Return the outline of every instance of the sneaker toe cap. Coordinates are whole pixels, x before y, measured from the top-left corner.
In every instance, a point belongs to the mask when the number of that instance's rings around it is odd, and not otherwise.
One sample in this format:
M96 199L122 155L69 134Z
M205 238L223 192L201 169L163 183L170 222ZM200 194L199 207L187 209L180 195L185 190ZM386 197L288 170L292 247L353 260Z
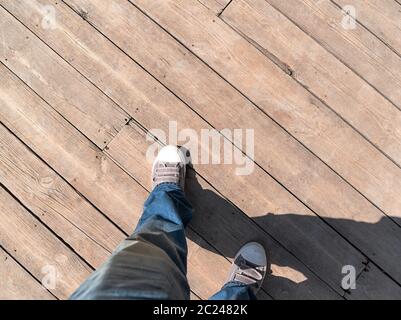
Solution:
M239 254L240 254L248 261L256 265L261 266L266 266L267 264L267 259L266 252L264 248L261 244L254 242L252 242L247 244L240 250Z
M178 163L183 163L184 160L185 162L185 157L182 152L178 147L169 145L171 146L169 146L163 147L160 151L157 157L157 161L159 162Z

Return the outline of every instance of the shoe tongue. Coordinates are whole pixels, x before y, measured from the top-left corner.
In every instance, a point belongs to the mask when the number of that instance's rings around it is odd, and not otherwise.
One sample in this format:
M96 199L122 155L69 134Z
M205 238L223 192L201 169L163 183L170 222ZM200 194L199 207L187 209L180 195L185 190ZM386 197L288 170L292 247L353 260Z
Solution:
M180 164L178 163L170 163L164 162L166 163L162 163L161 166L163 167L170 168L174 168L179 167Z

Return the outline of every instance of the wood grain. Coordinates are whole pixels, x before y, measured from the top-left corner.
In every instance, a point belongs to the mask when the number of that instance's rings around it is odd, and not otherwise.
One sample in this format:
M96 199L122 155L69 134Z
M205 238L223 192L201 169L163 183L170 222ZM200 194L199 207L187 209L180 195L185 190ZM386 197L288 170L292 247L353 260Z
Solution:
M226 128L255 128L255 149L258 160L264 168L335 228L370 258L392 274L400 273L393 257L395 252L400 250L400 236L395 224L387 218L363 197L300 145L296 143L278 127L217 76L203 65L187 51L134 8L125 2L119 1L95 3L84 3L79 0L71 0L67 2L72 5L77 12L81 11L88 12L87 19L127 52L162 81L193 108L219 130ZM234 201L246 213L259 211L263 207L249 200L249 196L240 191L235 193ZM230 30L230 37L235 37L240 44L249 48L250 44ZM341 127L335 130L331 127L331 132L337 134L348 144ZM317 101L312 99L315 110L324 110ZM190 7L196 9L206 16L205 10L195 5ZM220 179L216 179L216 189L221 190ZM294 116L281 112L281 117L287 116L290 121ZM130 34L131 41L125 41L123 34ZM253 52L263 61L268 60L263 55ZM146 55L144 48L149 48L153 55ZM179 21L178 17L172 14L170 20ZM159 117L158 113L150 113L148 117ZM195 28L183 27L189 32ZM219 53L220 48L209 52ZM205 28L197 26L196 30L204 30ZM163 2L162 7L168 6L168 2ZM282 78L282 70L276 68ZM212 22L213 18L201 20ZM218 31L223 28L219 22ZM314 132L316 127L308 127ZM350 133L349 127L344 134ZM111 15L103 15L106 11ZM312 119L320 119L313 115ZM135 25L143 26L138 29ZM220 33L217 38L222 39ZM316 137L316 133L310 135Z
M64 5L49 1L44 3L54 5L57 9L59 29L50 31L35 27L30 17L34 14L24 6L12 1L7 8L37 33L42 39L74 65L74 67L106 92L115 101L122 106L138 121L147 128L159 128L167 132L169 119L178 120L178 129L191 128L199 133L202 128L212 128L184 104L102 36ZM262 228L299 257L301 261L314 271L322 278L342 293L342 289L339 287L341 275L338 271L346 263L353 263L358 269L362 269L365 258L356 251L327 226L271 177L257 167L251 176L236 177L236 166L204 166L198 167L200 173L220 191L246 212L249 217L258 217L268 212L282 214L282 222L278 224L274 219L262 218L257 222ZM119 138L119 148L113 148L113 153L118 153L118 157L135 157L129 144L125 147L125 141ZM239 94L233 95L226 84L219 82L215 93L226 93L241 102ZM149 170L139 157L136 165L144 176L142 181L148 181ZM203 67L201 75L215 85L217 77L211 78L212 73ZM286 219L285 213L301 213L306 219ZM85 51L75 43L86 43ZM59 30L71 30L68 35ZM220 116L230 109L225 108ZM234 101L227 101L227 107ZM253 197L252 203L246 200ZM247 193L238 191L247 189ZM299 232L299 230L309 230L306 232ZM285 224L286 232L282 232ZM79 123L74 124L80 129ZM199 146L205 150L206 146ZM309 247L308 251L303 249Z
M401 37L399 36L401 33L401 4L391 0L346 0L336 0L333 2L342 7L351 5L355 7L356 11L356 20L361 23L375 35L388 45L400 55L401 53Z
M102 148L115 136L128 119L126 114L89 82L38 39L14 18L2 8L0 8L0 24L2 39L2 48L0 52L0 60L15 73L36 92L53 105L55 109L61 113L70 121L85 125L86 129L83 133L89 137L96 145ZM36 13L34 23L41 27L38 13ZM25 1L23 3L27 8L30 1Z
M311 36L368 82L390 100L394 104L401 109L401 61L398 55L389 48L372 34L364 28L360 26L354 29L343 29L342 22L345 16L343 11L330 0L317 1L315 0L290 0L286 1L276 0L266 0L272 5L283 13L300 27L303 31ZM368 6L364 0L365 7Z
M399 209L401 205L401 170L330 110L300 85L287 76L260 52L223 22L215 19L208 11L191 0L187 1L149 1L135 0L138 5L179 39L198 56L242 92L311 151L369 199L383 210L387 215L401 217ZM258 156L256 160L267 170L266 160L270 153L264 147L262 152L256 149ZM383 185L387 186L386 193L379 191ZM238 127L252 128L253 124ZM260 150L265 145L256 143Z
M350 300L397 300L401 299L401 288L389 283L390 279L386 276L375 266L371 264L368 264L365 271L361 273L356 282L356 289L348 292L345 297Z
M142 206L149 193L104 154L93 145L48 105L33 93L5 68L1 64L0 111L0 120L21 139L75 188L95 205L100 210L105 213L109 213L109 218L127 233L131 233L142 212ZM195 293L204 299L215 293L216 284L224 284L226 275L218 281L209 275L218 276L223 272L229 270L229 262L224 259L213 259L214 264L209 264L210 259L207 248L205 253L197 255L195 259L202 259L202 264L209 272L201 272L191 269L189 277L201 277L192 287ZM205 286L212 279L213 287ZM197 287L196 283L203 283L202 286ZM18 243L10 243L18 247ZM14 232L12 227L9 232Z
M90 274L92 271L87 264L83 261L59 240L45 227L18 203L12 197L3 187L0 187L0 216L1 220L0 229L0 240L3 246L8 252L12 252L14 258L26 268L38 279L43 279L48 271L53 268L57 277L54 287L49 288L50 292L60 299L67 299ZM18 230L18 236L15 235L15 230Z
M267 2L262 0L234 0L221 17L242 34L258 45L263 52L278 59L278 63L285 70L291 70L293 77L317 96L381 150L401 166L401 112L355 73L305 33ZM361 182L356 183L351 180L359 188ZM338 161L334 157L331 161ZM339 157L344 155L338 152Z
M200 3L209 9L214 13L216 14L216 15L221 13L228 4L229 4L230 0L198 0L199 4Z
M346 299L366 299L397 298L400 294L400 275L397 263L400 253L400 170L376 148L396 162L399 155L399 91L392 92L400 86L396 42L389 32L395 26L396 12L382 11L387 18L379 28L373 24L380 16L372 0L362 10L358 28L347 32L337 29L344 13L335 5L342 1L297 1L292 8L280 3L286 9L304 11L280 14L275 1L234 0L220 17L227 0L127 1L40 0L24 1L0 0L0 183L4 186L0 213L25 212L5 220L6 233L0 232L1 242L5 241L5 256L18 270L6 285L12 298L20 294L14 283L26 278L24 287L35 295L41 296L39 265L44 261L47 266L58 241L74 259L66 262L64 256L56 258L65 270L79 268L74 251L95 266L101 263L124 235L130 233L138 220L150 187L150 165L145 155L149 145L144 135L147 130L156 128L168 131L169 120L177 120L178 130L191 128L195 132L214 127L231 140L226 128L255 128L256 157L249 153L254 170L250 176L236 176L237 165L196 165L189 175L187 193L196 210L194 220L187 232L189 248L188 274L194 298L206 299L223 285L232 259L239 247L247 241L258 240L268 247L272 273L260 294L261 299L337 299L344 294L340 286L342 265L355 265L358 273L357 289L345 294ZM44 8L55 9L56 17L54 28L44 26ZM51 292L64 299L72 289L69 282ZM26 249L26 234L30 233L40 225L37 237ZM293 19L292 15L310 28L317 21L322 23L322 30L309 30ZM36 244L43 249L32 260L25 256ZM21 223L25 231L18 239L11 238ZM343 49L353 49L360 62ZM239 148L248 153L246 145L236 142ZM383 78L372 74L382 68ZM207 150L207 146L199 142L199 150ZM25 267L37 280L31 277L21 266ZM391 215L392 222L381 211ZM125 126L130 116L135 119ZM119 231L107 218L124 231ZM364 18L368 12L375 17Z
M8 254L4 250L0 248L0 300L53 300L56 298L48 291L24 269Z
M45 224L67 243L95 269L105 262L112 252L126 236L119 230L60 177L37 157L0 124L0 182Z
M25 86L4 68L0 66L2 86L0 88L0 120L32 149L57 172L88 199L127 233L132 232L146 197L146 192L111 161L101 153L101 151L61 117L58 113Z

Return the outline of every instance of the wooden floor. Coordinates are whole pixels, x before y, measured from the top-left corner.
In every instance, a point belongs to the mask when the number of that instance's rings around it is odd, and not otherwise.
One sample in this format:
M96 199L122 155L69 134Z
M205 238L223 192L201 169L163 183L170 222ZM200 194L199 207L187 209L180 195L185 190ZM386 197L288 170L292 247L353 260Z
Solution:
M151 165L146 159L150 129L168 130L170 121L176 121L179 129L216 129L223 139L224 129L254 129L254 154L230 135L224 138L243 151L255 168L251 175L238 176L235 164L196 165L189 173L187 193L195 208L195 217L188 230L189 258L189 278L194 299L206 299L223 285L233 257L240 246L252 240L261 241L269 251L271 272L260 294L260 299L401 299L401 3L394 0L88 0L0 0L0 299L66 299L92 271L101 265L121 241L134 230L151 187L149 180ZM342 287L344 266L353 266L356 272L356 288L345 291ZM355 8L356 22L350 15Z

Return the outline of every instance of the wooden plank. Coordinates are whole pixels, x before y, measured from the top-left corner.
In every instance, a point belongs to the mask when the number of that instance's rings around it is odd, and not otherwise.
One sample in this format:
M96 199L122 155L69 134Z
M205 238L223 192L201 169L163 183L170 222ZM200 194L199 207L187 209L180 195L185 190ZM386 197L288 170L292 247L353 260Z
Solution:
M351 290L346 294L346 298L350 300L364 300L368 299L373 300L401 300L401 286L394 286L394 282L392 282L390 278L384 275L384 273L375 266L369 263L366 269L358 278L356 282L356 290Z
M45 224L67 243L94 268L98 267L105 262L111 253L126 236L119 230L60 177L35 156L3 126L0 124L0 182Z
M196 291L198 295L201 299L205 300L212 296L216 292L217 292L224 282L225 277L230 267L229 262L217 252L190 228L187 228L188 259L187 265L188 271L188 278L191 288L197 288ZM208 260L213 263L204 263ZM205 277L199 276L203 273Z
M399 164L401 163L401 112L367 83L284 16L267 2L262 0L234 0L221 16L224 20L257 45L269 57L275 57L284 70L291 70L293 77L331 107L336 112L374 144L382 151Z
M93 145L47 104L24 85L2 65L0 65L0 78L2 85L0 89L0 120L75 188L103 212L108 213L109 217L127 233L131 232L139 219L143 205L148 193L112 161ZM199 282L195 282L192 288L194 292L204 299L215 293L215 287L197 286L197 283L206 283L216 275L220 275L219 270L229 270L229 264L227 260L214 258L212 265L206 246L206 252L195 257L202 262L202 267L207 268L208 272L197 272L196 268L188 277L203 277ZM214 283L224 283L225 278L218 281L216 279Z
M20 138L57 172L61 174L75 189L79 191L104 213L127 233L132 232L139 213L142 209L142 205L146 197L146 192L131 179L111 161L101 153L101 151L68 123L54 110L36 95L29 90L5 68L0 66L2 86L0 88L0 120L15 134Z
M351 0L349 1L341 0L332 1L341 7L352 6L356 9L356 20L361 23L400 55L401 53L401 37L399 36L401 33L401 4L393 0Z
M382 93L397 106L401 109L401 61L397 55L372 34L362 27L358 27L354 29L345 29L342 24L344 17L344 12L329 0L318 1L312 0L290 0L286 1L276 0L266 0L272 5L283 13L300 27L304 31L310 35L329 51L351 68L374 87Z
M217 194L215 190L202 178L194 174L188 173L186 193L195 210L194 216L191 226L225 256L232 260L241 246L251 241L258 240L267 248L271 260L273 273L264 284L265 291L276 299L289 299L336 298L335 294L327 291L324 284L320 281L296 259L282 248L278 243L267 234L263 232L236 208ZM126 126L112 142L106 152L142 184L151 189L151 181L149 180L152 164L146 161L147 148L149 144L145 139L145 133L135 126Z
M87 77L106 92L109 96L149 129L159 127L167 132L169 119L177 120L179 129L192 128L199 132L203 128L212 128L194 113L185 105L99 34L93 32L92 28L70 10L61 4L56 5L52 0L42 3L56 6L59 28L51 31L36 27L38 9L33 9L14 1L7 4L7 9L11 11L54 49L60 53ZM235 177L235 166L203 166L198 168L203 176L217 186L219 190L238 205L251 217L260 217L260 208L264 208L266 212L284 213L289 212L298 212L311 218L303 220L290 219L281 225L270 219L259 219L259 225L287 248L323 279L342 292L340 285L341 276L338 271L345 264L353 263L357 268L362 269L365 258L344 241L311 212L276 182L257 167L253 175L246 177ZM206 75L203 82L217 84L213 103L219 100L216 94L233 98L222 111L222 115L229 111L226 107L235 104L241 105L245 101L224 82L218 81L208 69L197 67L200 76ZM119 156L124 157L125 150L131 149L123 145L124 141L120 141L121 148L114 148L113 152L119 152ZM138 167L143 168L144 180L148 179L148 171L139 158L137 163ZM86 44L84 49L75 43ZM202 89L206 97L209 92ZM303 250L306 246L311 250ZM199 94L195 91L194 98ZM67 37L65 30L69 30ZM133 157L129 153L126 157ZM283 232L284 225L287 232ZM266 193L261 193L261 188ZM209 101L205 101L207 107ZM191 102L196 103L197 99ZM249 202L250 197L253 201Z
M217 15L221 13L224 9L230 2L230 0L198 0L199 4L200 3L212 11L213 13Z
M49 293L43 286L24 269L9 255L4 250L0 248L0 300L55 300L54 296Z
M0 16L1 40L0 61L14 72L36 92L42 96L70 121L80 124L84 124L85 129L84 133L102 149L110 141L128 120L127 115L115 104L59 57L6 11L0 7ZM25 6L30 2L24 2Z
M202 300L202 299L192 292L191 291L190 300L192 300L197 301Z
M119 1L88 3L78 0L68 1L77 12L87 12L86 19L98 28L154 75L219 130L226 128L255 128L255 149L259 161L274 177L278 179L329 223L338 230L373 260L379 264L397 279L401 279L400 270L393 256L401 256L400 236L394 223L385 217L364 198L302 147L296 143L275 124L258 111L247 101L182 47L126 2ZM220 176L213 182L217 189L231 199L246 213L254 212L260 214L261 209L270 206L249 200L249 195L242 190L248 190L254 185L255 194L261 194L259 185L249 184L244 188L233 189L233 182L224 187L226 181L221 182L221 174L214 172ZM158 117L157 113L149 112L148 119ZM146 108L139 107L137 112L146 114ZM126 41L124 37L128 33L132 41ZM243 44L244 40L240 38L236 40ZM277 207L272 212L281 212ZM342 128L335 132L342 134ZM229 191L236 195L231 198ZM361 222L353 225L353 220ZM266 202L268 197L263 193ZM281 112L282 116L289 114Z
M17 2L5 0L1 0L0 4L10 11L30 29L61 55L71 64L104 92L132 115L144 112L154 105L160 105L171 109L178 100L138 65L120 51L111 43L78 16L71 11L66 5L55 0L28 1L26 0ZM56 10L58 29L43 29L40 24L42 17L41 10L42 6L53 6ZM88 124L72 121L81 131L86 131Z
M345 261L351 256L355 256L354 260L358 266L361 264L361 258L346 246L341 248L334 249L332 244L333 235L332 231L322 228L320 220L316 219L310 219L310 225L302 224L301 229L310 230L314 230L313 235L315 235L306 241L305 236L308 232L301 235L299 240L289 232L283 237L281 228L277 228L275 235L278 239L291 247L291 252L296 252L298 256L318 273L324 272L323 276L330 275L329 278L336 278L332 282L336 287L340 283L338 271ZM139 90L128 86L119 79L135 74L135 69L129 63L125 63L124 56L119 55L105 44L99 40L96 46L91 47L91 53L88 57L102 53L110 57L116 56L115 60L121 62L124 67L116 70L119 77L115 77L115 74L108 74L106 69L98 67L91 59L85 59L86 55L76 50L74 51L75 55L70 57L74 62L76 67L83 71L88 77L97 81L96 76L101 74L111 80L105 83L108 89L109 94L113 95L113 100L117 101L122 105L129 105L131 92L138 92ZM154 96L147 102L146 107L135 110L135 116L146 124L150 128L154 125L159 125L160 122L165 123L169 121L159 117L159 113L164 114L169 110L168 114L180 114L183 112L175 106L180 105L180 102L173 99L166 93L159 89L155 91L164 93L158 96ZM272 203L272 200L267 201L266 199L254 201L254 207L255 212L264 206L269 206L273 211L279 208L284 212L291 212L306 211L306 214L312 214L305 208L296 206L291 198L278 188L269 186L269 184L276 184L271 179L264 183L264 190L271 190L272 194L276 194L276 198L282 199L278 194L283 193L282 200ZM74 47L59 45L68 43L68 38L63 39L61 34L47 32L42 36L61 52L72 52ZM64 24L63 20L73 23L77 23L72 16L71 18L59 5L58 10L58 17L64 17L58 21ZM316 259L316 257L327 254L329 252L340 252L342 256L337 259L334 264L332 260L332 254L326 259ZM193 128L195 123L190 123L192 117L186 111L183 121ZM275 225L262 220L261 224L265 229L270 231ZM249 183L239 181L239 189L249 189ZM316 240L317 234L323 235L327 235L327 242L323 241L324 236L320 236L319 246L316 247ZM228 174L225 188L232 189L229 182L233 178ZM315 247L316 251L311 250L314 254L304 250L304 246ZM81 43L85 37L85 32L80 32L79 37ZM73 28L81 31L86 30L84 25ZM92 73L85 69L85 66L90 66L89 69L98 71ZM17 16L24 16L19 9L12 10L18 12ZM113 64L113 58L106 60ZM76 33L70 38L76 38L78 33ZM25 16L32 16L32 13L26 13ZM195 125L196 128L201 128L203 125ZM222 168L219 170L211 170L220 173ZM322 267L320 260L326 265ZM159 108L153 111L151 107ZM156 120L159 122L148 122L152 120ZM221 180L221 177L217 177L216 180ZM232 196L236 193L234 189ZM40 30L35 30L35 32L40 32ZM252 194L252 188L249 192ZM304 243L308 240L308 244Z
M43 279L52 270L57 277L54 286L48 288L59 299L67 299L89 275L92 271L87 264L76 255L59 240L35 218L17 202L14 199L3 187L0 187L0 216L1 220L0 229L0 240L3 246L8 252L12 252L14 258L34 275L38 279ZM14 233L18 229L18 236Z
M173 34L197 55L206 62L280 124L307 147L387 214L393 216L400 217L401 199L401 170L325 106L301 86L287 76L260 52L223 22L213 18L207 10L192 1L150 1L135 0L134 2ZM259 145L259 149L263 148L264 154L260 153L256 144L257 161L267 169L264 159L270 157L270 151L265 148L263 144ZM384 185L386 192L382 192Z

